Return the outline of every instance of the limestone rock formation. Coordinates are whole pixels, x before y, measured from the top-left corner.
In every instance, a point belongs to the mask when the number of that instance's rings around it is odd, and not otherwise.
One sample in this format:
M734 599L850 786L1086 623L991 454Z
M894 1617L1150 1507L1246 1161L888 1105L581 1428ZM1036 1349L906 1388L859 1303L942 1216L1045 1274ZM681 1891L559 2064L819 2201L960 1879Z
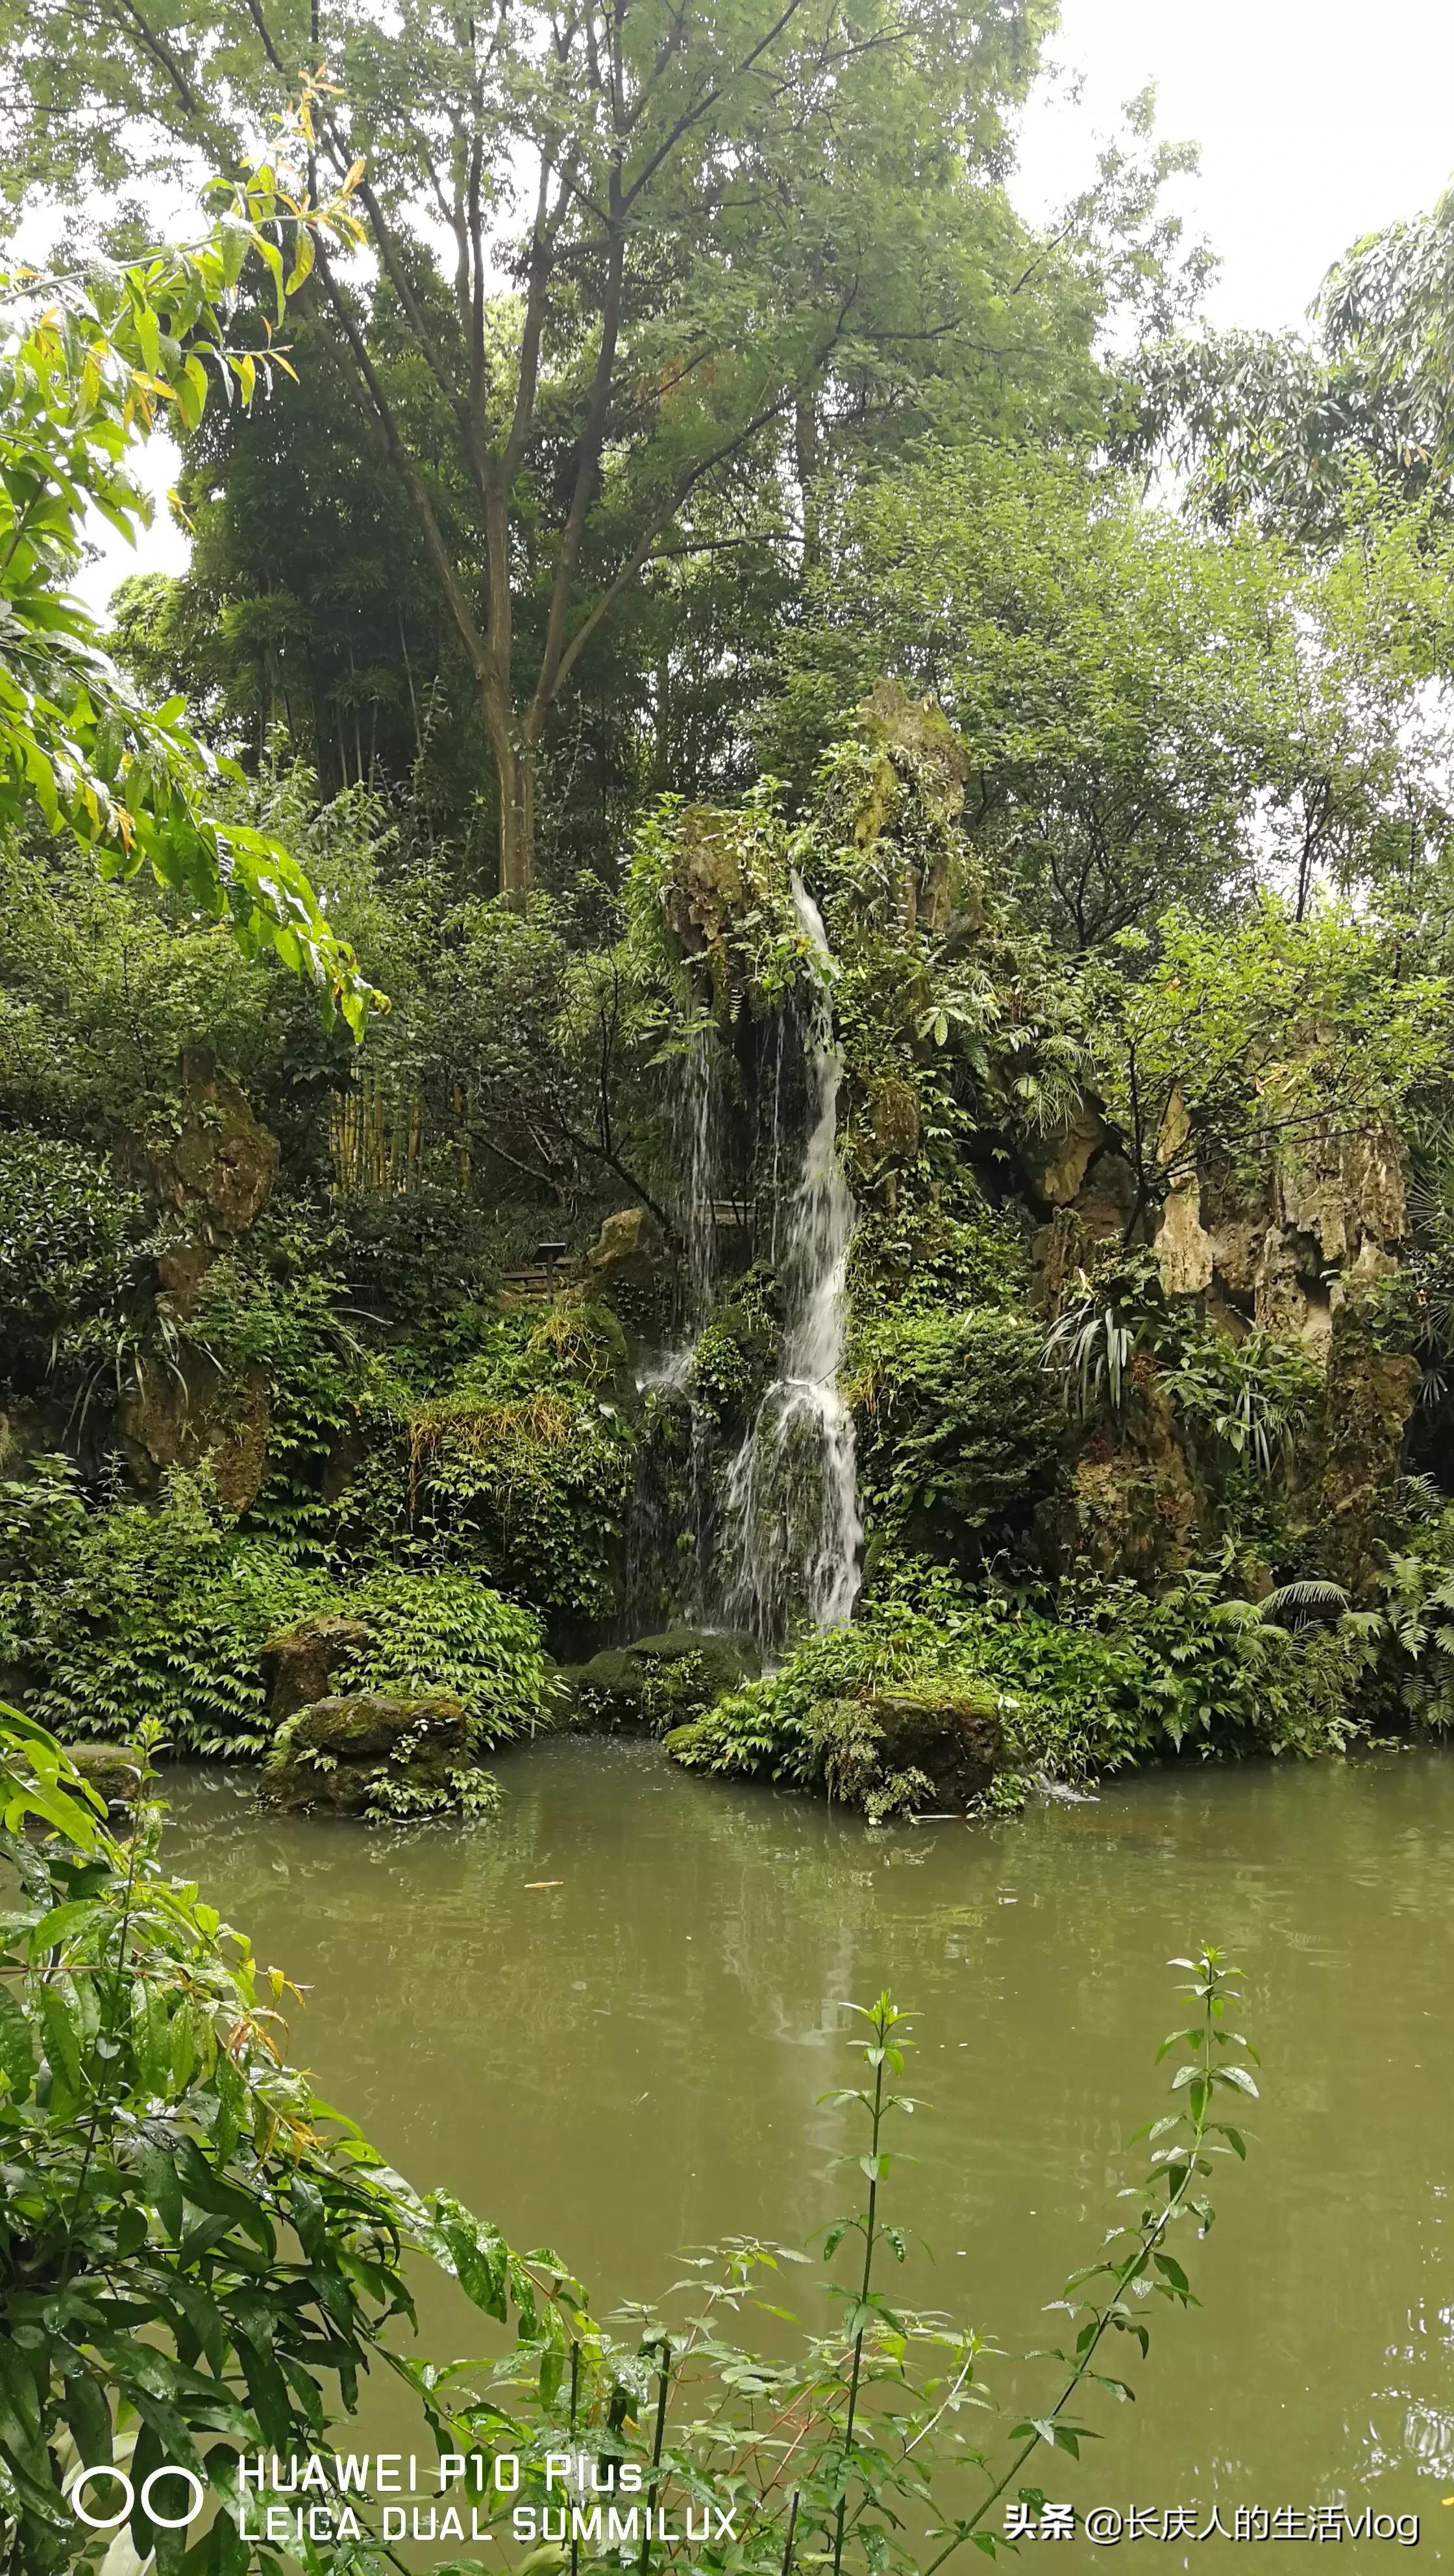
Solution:
M1072 1115L1057 1128L1044 1135L1030 1135L1021 1148L1021 1160L1034 1196L1056 1209L1074 1206L1081 1192L1091 1160L1107 1142L1108 1132L1095 1104L1088 1099L1080 1102Z
M857 730L867 750L876 755L862 780L855 780L854 809L846 819L853 841L862 848L878 843L898 929L910 940L920 931L938 937L949 923L953 868L969 760L949 720L931 702L913 700L897 681L883 677L857 711Z
M121 1408L117 1423L135 1477L144 1490L154 1490L171 1469L193 1470L209 1460L217 1499L225 1513L241 1516L255 1499L265 1475L270 1421L269 1383L265 1369L255 1365L229 1383L206 1353L189 1347L165 1370L153 1365Z
M646 1330L663 1323L670 1314L673 1290L671 1262L661 1227L646 1208L638 1206L614 1212L604 1220L599 1236L584 1256L581 1285L589 1301L607 1305L632 1330Z
M248 1233L271 1192L281 1152L277 1139L255 1117L239 1085L219 1069L210 1049L189 1048L182 1058L183 1094L180 1123L175 1133L150 1137L144 1148L146 1180L151 1197L182 1219L191 1248L201 1252L223 1248ZM201 1270L173 1255L173 1294L185 1297Z
M1355 1592L1367 1590L1378 1570L1377 1546L1392 1518L1408 1421L1417 1395L1419 1372L1414 1358L1379 1351L1356 1303L1347 1299L1333 1315L1327 1346L1327 1373L1320 1425L1299 1461L1294 1498L1308 1521L1318 1524L1322 1557L1328 1572Z
M1053 1551L1067 1567L1080 1560L1103 1577L1129 1576L1150 1587L1191 1563L1205 1527L1206 1500L1195 1465L1178 1433L1177 1417L1169 1397L1144 1362L1133 1363L1126 1410L1117 1426L1091 1432L1075 1465L1070 1514L1056 1513L1061 1525Z
M271 1192L279 1161L279 1142L254 1116L240 1087L219 1069L210 1049L184 1051L182 1112L176 1132L150 1136L140 1148L141 1171L150 1197L177 1225L177 1238L158 1258L158 1312L183 1329L193 1315L200 1285L217 1257L248 1233ZM267 1373L256 1365L229 1382L203 1348L185 1343L169 1365L150 1367L120 1409L117 1429L142 1489L154 1489L170 1469L192 1470L210 1458L221 1508L238 1516L253 1503L264 1477L271 1417Z

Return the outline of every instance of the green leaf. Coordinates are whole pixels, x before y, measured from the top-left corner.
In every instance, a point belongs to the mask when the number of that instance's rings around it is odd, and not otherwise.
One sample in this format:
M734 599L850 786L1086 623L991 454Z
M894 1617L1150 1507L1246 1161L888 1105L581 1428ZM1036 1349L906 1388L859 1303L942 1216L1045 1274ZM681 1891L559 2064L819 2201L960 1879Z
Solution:
M60 2118L79 2104L82 2087L80 2045L68 1999L54 1982L41 1983L36 2000L46 2056L52 2075L51 2111Z
M0 1981L0 2073L5 2077L11 2096L20 2102L28 2098L36 2074L37 2055L28 2019L8 1986Z
M61 1946L79 1929L105 1912L106 1908L94 1898L64 1902L51 1909L36 1925L29 1935L28 1945L32 1958Z

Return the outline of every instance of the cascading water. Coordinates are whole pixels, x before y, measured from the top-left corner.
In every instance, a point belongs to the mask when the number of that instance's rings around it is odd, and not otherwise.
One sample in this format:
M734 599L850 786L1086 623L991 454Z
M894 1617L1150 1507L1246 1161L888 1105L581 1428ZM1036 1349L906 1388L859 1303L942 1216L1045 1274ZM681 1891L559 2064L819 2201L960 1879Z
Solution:
M824 968L830 955L820 914L797 876L792 877L792 900L813 959L804 1036L808 1089L807 1129L798 1184L781 1217L779 1266L787 1307L781 1375L768 1389L730 1470L723 1500L720 1546L724 1611L735 1624L751 1628L768 1649L780 1644L796 1621L831 1627L849 1619L859 1585L858 1556L862 1532L857 1506L853 1420L836 1386L844 1343L846 1271L855 1210L837 1152L837 1098L842 1066L834 1040L830 990Z

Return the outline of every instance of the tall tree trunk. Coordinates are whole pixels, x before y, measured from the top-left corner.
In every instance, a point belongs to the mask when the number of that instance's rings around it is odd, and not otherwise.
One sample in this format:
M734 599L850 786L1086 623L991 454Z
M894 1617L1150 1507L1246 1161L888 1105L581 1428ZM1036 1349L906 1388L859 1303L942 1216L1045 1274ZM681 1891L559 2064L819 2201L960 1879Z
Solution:
M814 396L810 391L798 394L794 407L794 458L796 477L799 485L803 530L803 565L805 571L816 568L822 560L821 524L816 485L820 459L820 432Z
M525 911L534 877L535 798L535 763L533 746L511 743L495 756L499 780L500 842L500 894L514 911Z

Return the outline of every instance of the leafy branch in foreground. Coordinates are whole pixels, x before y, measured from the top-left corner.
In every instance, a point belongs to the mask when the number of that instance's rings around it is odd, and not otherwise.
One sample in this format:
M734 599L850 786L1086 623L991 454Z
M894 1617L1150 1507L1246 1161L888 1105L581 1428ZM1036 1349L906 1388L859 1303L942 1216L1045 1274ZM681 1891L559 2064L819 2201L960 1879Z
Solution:
M292 373L280 349L234 346L228 330L244 270L256 260L271 273L280 316L326 240L353 242L359 229L348 203L351 181L318 206L270 165L236 183L214 183L215 214L205 239L75 278L50 279L25 269L0 275L0 821L43 824L94 847L103 876L130 879L144 865L202 916L225 923L247 955L270 948L360 1035L375 996L325 916L303 870L276 839L217 811L218 778L236 765L218 761L187 724L180 697L149 708L113 666L92 616L67 587L84 559L89 513L98 513L132 543L152 504L130 469L133 448L163 417L195 430L213 393L246 406L276 366Z
M865 2081L824 2098L864 2129L839 2162L867 2182L863 2200L826 2232L824 2262L851 2248L850 2276L820 2283L834 2313L826 2331L806 2334L775 2294L801 2251L743 2238L692 2260L664 2303L596 2321L582 2287L548 2249L522 2256L448 2193L419 2197L281 2057L278 2010L288 1987L197 1894L167 1879L156 1856L160 1808L144 1803L129 1842L116 1841L68 1757L32 1722L0 1709L0 1825L18 1899L0 1923L0 2560L5 2576L95 2576L112 2542L77 2523L70 2495L81 2470L97 2517L119 2513L113 2467L131 2479L130 2541L158 2576L373 2576L406 2564L378 2509L340 2483L329 2455L371 2365L398 2374L439 2450L438 2538L491 2536L522 2572L693 2569L697 2576L923 2576L966 2543L993 2555L992 2510L1043 2446L1076 2455L1088 2429L1074 2410L1089 2387L1129 2394L1100 2364L1112 2333L1148 2343L1142 2298L1193 2299L1170 2235L1188 2217L1206 2232L1211 2154L1244 2152L1240 2131L1212 2113L1255 2087L1225 2016L1232 1974L1213 1951L1190 1965L1198 2018L1164 2045L1188 2050L1172 2081L1178 2107L1149 2131L1154 2151L1139 2216L1064 2293L1076 2337L1050 2405L1006 2429L1007 2466L969 2428L994 2410L979 2364L995 2347L937 2312L917 2313L884 2295L882 2261L906 2262L905 2234L882 2211L894 2167L886 2127L918 2107L900 2088L909 2025L887 1994L859 2015ZM414 2315L406 2265L422 2254L454 2278L474 2308L514 2337L491 2357L439 2365L397 2348ZM330 2536L271 2538L247 2521L239 2458L322 2461L308 2492ZM142 2499L157 2471L189 2471L217 2508L196 2532L154 2525ZM776 2353L761 2356L735 2340L735 2322L750 2306L775 2320ZM478 2576L474 2556L437 2565L436 2576ZM972 2477L984 2486L979 2503L956 2508ZM518 2464L497 2487L495 2460Z
M1128 2334L1146 2357L1150 2330L1130 2299L1158 2295L1186 2308L1198 2303L1183 2265L1167 2248L1171 2231L1189 2217L1204 2237L1215 2219L1203 2185L1212 2173L1211 2155L1229 2153L1245 2161L1245 2139L1238 2125L1210 2117L1230 2090L1234 2099L1257 2096L1257 2084L1241 2058L1220 2053L1235 2050L1256 2061L1256 2053L1242 2035L1225 2027L1227 2003L1238 1999L1231 1980L1238 1974L1215 1949L1204 1949L1196 1959L1175 1959L1172 1966L1190 1971L1193 1982L1179 1990L1194 2000L1198 2017L1163 2040L1157 2059L1182 2045L1193 2053L1173 2074L1172 2092L1184 2095L1184 2105L1135 2134L1155 2147L1135 2224L1110 2230L1100 2261L1070 2275L1062 2299L1051 2304L1078 2325L1072 2352L1052 2356L1068 2363L1068 2377L1049 2413L1016 2424L1009 2439L1020 2446L973 2514L948 2529L943 2546L924 2572L930 2576L966 2538L992 2556L996 2538L984 2528L985 2517L1043 2444L1079 2457L1079 2444L1091 2431L1066 2413L1087 2385L1098 2385L1124 2402L1134 2395L1125 2382L1094 2367L1108 2335ZM1097 2281L1107 2285L1098 2300L1077 2295ZM1026 2502L1044 2504L1041 2491L1026 2487L1019 2492Z

